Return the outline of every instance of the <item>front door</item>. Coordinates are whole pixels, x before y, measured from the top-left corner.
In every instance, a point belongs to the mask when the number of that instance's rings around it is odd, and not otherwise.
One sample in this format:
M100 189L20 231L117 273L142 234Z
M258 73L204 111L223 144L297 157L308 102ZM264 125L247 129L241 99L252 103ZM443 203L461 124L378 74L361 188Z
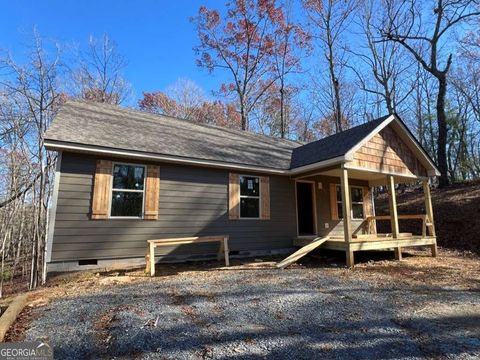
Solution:
M314 183L306 182L297 182L296 185L297 212L298 220L298 235L301 236L316 235L315 223L314 187Z

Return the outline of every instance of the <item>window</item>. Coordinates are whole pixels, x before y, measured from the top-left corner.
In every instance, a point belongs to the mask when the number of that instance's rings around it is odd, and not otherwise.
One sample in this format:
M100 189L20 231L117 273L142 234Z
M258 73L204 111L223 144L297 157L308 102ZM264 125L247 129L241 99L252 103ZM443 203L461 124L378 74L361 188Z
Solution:
M351 207L352 219L364 219L363 194L363 189L360 187L350 186ZM343 218L342 200L341 193L341 189L340 185L336 185L336 201L338 218L341 219Z
M113 170L111 208L110 217L130 217L141 218L143 214L144 191L145 185L145 166L122 164L113 164Z
M343 213L342 202L341 189L340 185L336 185L336 203L337 209L338 219L343 219Z
M350 196L351 194L351 200L352 218L355 219L363 219L364 217L363 204L363 189L359 187L351 187Z
M260 218L260 178L253 176L239 176L240 186L240 218Z

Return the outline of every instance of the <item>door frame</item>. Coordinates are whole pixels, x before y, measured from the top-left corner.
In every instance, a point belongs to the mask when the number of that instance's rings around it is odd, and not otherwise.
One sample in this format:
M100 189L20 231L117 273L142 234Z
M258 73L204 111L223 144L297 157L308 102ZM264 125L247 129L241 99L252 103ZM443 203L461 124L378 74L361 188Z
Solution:
M295 180L295 205L296 211L297 233L297 237L305 237L318 236L317 215L316 192L316 181L312 180ZM313 221L314 229L314 233L310 235L299 235L299 223L298 208L297 187L297 183L308 183L312 185L312 189L313 189L312 193L313 211L314 223Z

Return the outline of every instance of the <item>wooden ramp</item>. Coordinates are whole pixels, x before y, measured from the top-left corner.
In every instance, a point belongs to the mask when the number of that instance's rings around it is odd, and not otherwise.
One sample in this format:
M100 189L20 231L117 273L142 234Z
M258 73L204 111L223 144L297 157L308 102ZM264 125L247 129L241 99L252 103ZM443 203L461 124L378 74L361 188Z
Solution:
M298 250L280 262L276 264L276 268L282 269L286 267L295 262L312 251L320 246L328 240L328 237L319 237L317 238L316 238L310 243L302 247Z

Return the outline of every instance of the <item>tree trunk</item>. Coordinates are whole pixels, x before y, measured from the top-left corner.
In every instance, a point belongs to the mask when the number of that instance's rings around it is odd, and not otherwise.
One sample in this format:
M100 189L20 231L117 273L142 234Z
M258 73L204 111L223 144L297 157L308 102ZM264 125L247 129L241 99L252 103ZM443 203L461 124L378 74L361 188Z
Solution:
M387 92L385 92L385 96L386 102L387 110L389 114L394 114L395 112L394 105L393 107L392 102L391 95Z
M336 76L335 71L335 67L333 57L333 45L329 45L329 53L328 57L329 67L329 72L330 78L332 85L334 106L333 107L333 117L334 115L336 133L342 132L341 113L340 87L339 81Z
M416 98L416 109L417 125L417 129L419 136L420 144L425 147L424 130L424 120L422 110L421 96L419 87L417 87Z
M336 105L335 114L337 125L337 132L343 132L342 123L341 100L340 99L340 85L338 80L335 76L334 83L335 97L335 101Z
M247 115L245 110L245 106L243 102L243 100L241 100L240 103L240 107L241 123L241 127L243 131L247 130L248 120Z
M438 90L436 107L437 117L438 134L437 145L437 159L439 168L441 175L439 179L439 187L444 187L449 184L448 173L447 158L446 154L447 140L447 124L445 108L445 100L447 88L446 74L442 74L442 75L438 77Z
M285 138L285 127L286 129L285 123L284 104L284 86L283 79L281 79L280 96L280 135L282 139Z

